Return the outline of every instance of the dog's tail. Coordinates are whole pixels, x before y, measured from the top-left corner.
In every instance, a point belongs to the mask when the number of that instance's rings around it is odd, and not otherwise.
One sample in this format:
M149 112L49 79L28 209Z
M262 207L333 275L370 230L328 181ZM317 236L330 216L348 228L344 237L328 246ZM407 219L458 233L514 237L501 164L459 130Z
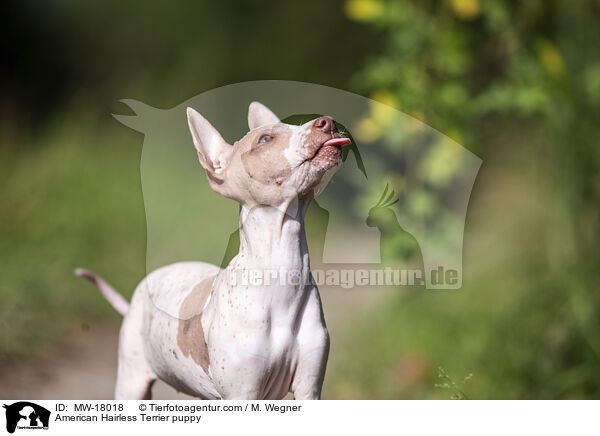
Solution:
M75 275L86 279L96 285L100 291L117 312L124 316L127 312L130 304L125 300L123 296L114 289L100 277L93 273L87 270L79 268L75 270Z

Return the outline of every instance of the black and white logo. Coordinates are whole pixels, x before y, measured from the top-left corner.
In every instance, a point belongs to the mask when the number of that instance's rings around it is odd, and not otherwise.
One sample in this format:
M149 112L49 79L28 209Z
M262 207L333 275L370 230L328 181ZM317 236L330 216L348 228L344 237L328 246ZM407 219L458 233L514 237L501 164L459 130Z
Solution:
M51 412L43 407L31 402L21 401L8 405L4 405L6 416L6 430L10 433L14 433L16 429L48 429L50 416Z

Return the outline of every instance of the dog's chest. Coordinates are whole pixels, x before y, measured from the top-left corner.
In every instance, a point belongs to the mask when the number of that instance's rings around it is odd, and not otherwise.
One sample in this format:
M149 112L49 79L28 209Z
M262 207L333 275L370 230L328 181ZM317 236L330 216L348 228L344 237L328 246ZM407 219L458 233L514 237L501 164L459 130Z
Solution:
M219 304L209 305L204 315L203 324L205 328L210 365L211 376L216 384L226 395L243 384L249 390L244 394L257 398L271 399L283 397L289 390L298 357L295 327L299 309L294 299L282 301L281 293L271 289L267 292L263 289L245 287L229 294L227 289L218 289Z
M171 309L179 314L178 319L157 308L157 302L166 307L167 302L157 301L157 298L167 297L166 292L158 292L158 288L167 289L162 280L151 287L156 293L149 293L146 302L147 355L154 371L159 377L181 391L204 398L243 398L272 399L283 398L290 389L300 356L298 336L301 330L311 326L323 327L319 310L306 310L319 304L303 286L248 286L239 283L233 286L222 274L213 282L212 275L204 274L187 281L173 275L164 276L167 283L176 282L182 284L177 296L169 294L169 304L174 305ZM206 290L212 290L209 297Z

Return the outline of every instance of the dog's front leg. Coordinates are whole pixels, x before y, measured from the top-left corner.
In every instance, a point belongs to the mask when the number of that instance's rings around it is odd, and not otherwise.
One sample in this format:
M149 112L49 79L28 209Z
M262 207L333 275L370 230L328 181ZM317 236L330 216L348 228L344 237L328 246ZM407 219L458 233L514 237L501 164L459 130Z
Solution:
M297 349L297 364L291 386L291 391L296 399L320 399L322 386L324 378L330 345L330 341L324 318L318 289L314 286L308 290L309 294L296 337Z
M329 349L329 339L327 335L325 343L311 350L303 350L298 363L292 384L292 392L295 400L316 400L320 399L322 386L324 378Z

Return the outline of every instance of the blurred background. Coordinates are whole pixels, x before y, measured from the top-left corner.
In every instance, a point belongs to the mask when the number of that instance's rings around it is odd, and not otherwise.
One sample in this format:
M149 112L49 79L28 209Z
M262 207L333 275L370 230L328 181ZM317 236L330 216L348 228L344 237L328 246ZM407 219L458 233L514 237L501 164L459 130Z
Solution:
M415 117L461 144L484 160L473 189L465 226L462 290L395 289L385 293L345 290L322 295L333 341L323 397L334 399L444 398L511 399L597 398L600 394L600 128L600 3L594 0L513 2L505 0L354 0L331 2L234 2L183 1L169 4L150 0L142 8L113 0L87 2L12 0L1 3L0 195L0 398L106 398L112 394L119 318L92 287L71 275L74 267L85 266L103 275L128 297L145 272L146 228L139 169L143 136L120 125L110 114L129 111L119 100L133 97L157 108L169 108L201 92L235 82L264 79L298 80L344 89L377 100ZM352 133L372 140L383 133L367 122ZM439 204L430 199L422 208L433 216ZM198 259L206 258L211 247L198 247Z

